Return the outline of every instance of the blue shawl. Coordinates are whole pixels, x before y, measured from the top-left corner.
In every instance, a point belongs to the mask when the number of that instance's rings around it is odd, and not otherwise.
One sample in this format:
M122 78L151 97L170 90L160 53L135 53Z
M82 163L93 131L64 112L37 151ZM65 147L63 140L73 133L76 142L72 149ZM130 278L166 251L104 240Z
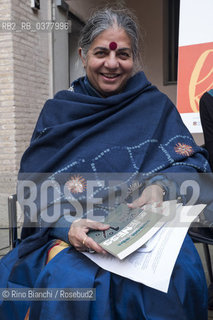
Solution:
M147 176L160 171L164 171L173 167L190 167L202 172L208 171L208 163L202 155L204 151L196 145L191 135L184 125L176 108L169 99L147 80L143 72L139 72L128 81L124 92L105 98L88 95L87 89L82 77L74 83L70 90L64 90L57 93L54 98L46 102L40 115L32 137L31 144L24 154L21 163L20 172L111 172L132 172L136 171L143 172Z
M33 134L30 145L23 155L21 163L19 177L24 173L50 173L54 175L70 172L71 173L87 172L91 173L108 172L135 173L140 172L144 179L149 178L158 173L171 172L209 172L208 162L205 157L206 153L203 149L196 145L191 135L183 123L176 108L166 95L162 93L147 80L143 72L139 72L128 80L125 90L121 93L105 98L100 97L90 92L84 78L80 78L73 83L70 89L58 92L53 99L48 100L43 107ZM36 234L32 236L32 240L42 241L41 237Z

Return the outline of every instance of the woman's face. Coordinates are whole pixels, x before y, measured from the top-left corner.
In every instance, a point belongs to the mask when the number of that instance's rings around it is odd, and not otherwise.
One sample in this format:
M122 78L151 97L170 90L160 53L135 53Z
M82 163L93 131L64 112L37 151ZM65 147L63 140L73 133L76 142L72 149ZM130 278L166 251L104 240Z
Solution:
M97 91L103 96L109 96L121 92L127 81L131 77L133 70L133 57L131 45L131 40L123 29L117 27L113 27L104 31L99 35L95 38L88 52L86 59L83 58L81 48L78 50L85 68L87 76L90 82ZM113 42L117 43L117 48L115 50L111 50L109 46Z

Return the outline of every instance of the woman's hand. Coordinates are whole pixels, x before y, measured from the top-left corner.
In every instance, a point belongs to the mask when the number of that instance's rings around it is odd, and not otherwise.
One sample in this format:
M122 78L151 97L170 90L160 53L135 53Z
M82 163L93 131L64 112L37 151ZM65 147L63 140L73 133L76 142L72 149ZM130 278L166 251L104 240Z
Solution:
M99 230L106 230L111 226L105 224L87 219L80 219L73 222L68 233L68 237L71 244L74 246L76 250L81 251L88 251L88 249L94 250L95 251L99 253L106 254L106 251L97 244L93 239L88 236L87 235L90 229Z
M131 203L127 204L130 208L134 208L141 207L147 204L153 204L153 203L157 204L155 205L160 207L162 205L164 192L162 188L158 185L153 184L145 188L142 193L140 197Z

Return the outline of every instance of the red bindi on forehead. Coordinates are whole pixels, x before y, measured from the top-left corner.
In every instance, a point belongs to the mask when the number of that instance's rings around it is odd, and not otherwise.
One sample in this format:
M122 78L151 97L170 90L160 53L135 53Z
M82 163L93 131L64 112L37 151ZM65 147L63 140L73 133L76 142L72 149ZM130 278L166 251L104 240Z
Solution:
M117 48L117 43L115 42L111 42L109 45L109 49L112 50L116 50Z

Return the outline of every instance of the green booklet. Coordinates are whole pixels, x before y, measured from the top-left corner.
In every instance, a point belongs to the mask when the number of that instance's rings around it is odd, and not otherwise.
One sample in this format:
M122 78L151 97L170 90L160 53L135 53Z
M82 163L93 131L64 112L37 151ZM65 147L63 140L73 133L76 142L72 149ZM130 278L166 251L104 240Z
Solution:
M121 204L107 216L104 223L110 225L109 229L104 231L94 230L89 230L88 236L92 238L102 247L107 251L120 259L124 258L136 250L140 247L146 242L162 227L165 222L165 215L158 213L144 210L143 208L131 209L125 204Z

